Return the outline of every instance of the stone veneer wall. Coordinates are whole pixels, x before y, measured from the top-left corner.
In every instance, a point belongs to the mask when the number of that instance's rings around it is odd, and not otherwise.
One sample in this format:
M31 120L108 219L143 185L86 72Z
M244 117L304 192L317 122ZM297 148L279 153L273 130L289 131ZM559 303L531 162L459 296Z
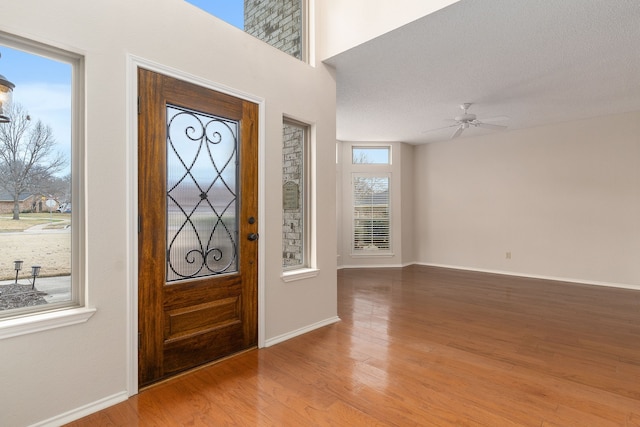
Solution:
M303 60L303 25L302 0L244 0L244 31L289 54L299 59Z
M283 126L283 187L285 183L295 183L298 187L298 209L290 209L283 209L283 228L282 232L283 246L283 267L288 267L301 266L304 262L303 258L304 248L303 234L304 220L304 202L303 198L304 190L304 129L300 127L285 123Z

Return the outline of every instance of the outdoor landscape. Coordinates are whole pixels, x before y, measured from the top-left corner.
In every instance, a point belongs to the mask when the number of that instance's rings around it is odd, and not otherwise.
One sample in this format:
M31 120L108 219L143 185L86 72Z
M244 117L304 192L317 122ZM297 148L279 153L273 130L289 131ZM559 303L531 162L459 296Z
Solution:
M60 213L33 213L31 214L21 214L21 219L16 221L12 219L11 215L0 215L0 280L15 280L14 260L24 260L22 275L28 278L32 264L42 266L39 277L45 277L67 275L71 273L70 265L71 247L69 228L72 214Z
M0 311L35 306L69 299L71 266L71 247L70 230L71 214L63 213L22 213L19 220L13 220L11 214L0 215ZM32 266L41 266L35 285L32 274ZM23 261L22 268L16 277L15 263L18 260ZM56 277L64 280L51 281Z
M32 311L8 311L37 305L71 301L71 241L71 173L72 169L71 102L72 63L52 52L46 54L26 52L9 40L0 47L0 278L0 316L10 316Z

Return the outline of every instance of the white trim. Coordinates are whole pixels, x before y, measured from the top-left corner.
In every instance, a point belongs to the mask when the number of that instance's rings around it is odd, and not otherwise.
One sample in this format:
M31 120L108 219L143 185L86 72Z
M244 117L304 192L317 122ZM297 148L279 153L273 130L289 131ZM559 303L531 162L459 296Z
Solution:
M305 17L307 22L303 32L304 32L304 37L306 41L306 61L310 66L315 67L317 63L316 52L316 44L317 40L316 33L316 17L315 13L316 7L315 0L307 0L304 6L306 10Z
M585 285L590 285L606 287L627 289L636 290L640 290L640 285L594 281L579 279L531 274L523 273L510 272L498 270L474 268L461 266L440 264L434 263L422 263L416 262L412 264L426 266L461 270L495 274L511 276L546 280L571 283Z
M214 82L204 78L164 65L142 58L129 53L129 60L131 61L138 67L163 74L173 78L179 79L184 81L239 98L258 104L262 107L265 101L264 99L219 83ZM137 103L137 86L135 95ZM137 72L135 78L137 84ZM135 117L137 120L137 108Z
M351 252L350 256L357 258L367 258L369 257L374 258L380 258L384 257L391 258L395 256L395 253L391 252L384 251L370 250L362 250L355 252Z
M138 289L137 282L138 268L137 257L138 251L137 220L138 216L137 201L138 197L137 152L138 131L137 126L137 100L138 96L137 83L137 68L143 68L255 103L259 105L258 151L258 233L265 235L264 225L266 216L264 207L265 201L265 99L170 67L127 53L127 125L129 130L127 140L127 177L128 195L127 200L129 213L127 227L128 241L128 298L127 321L128 341L127 358L127 392L130 397L138 393L138 354L137 350L138 330ZM265 347L265 266L265 242L259 239L258 269L258 348Z
M344 265L337 268L340 269L349 269L370 268L402 268L408 265L396 264L358 264L356 265Z
M284 271L281 276L282 280L285 282L289 282L306 279L310 278L315 277L319 274L320 270L315 268L302 268L298 269L289 271Z
M3 319L0 323L0 340L26 334L43 331L47 330L86 322L96 312L95 308L78 307L80 308L66 308L56 311L32 314L11 319Z
M366 169L363 170L369 170L369 167L376 166L386 166L385 171L390 166L392 166L393 153L392 152L392 146L390 143L382 144L357 143L356 143L352 143L350 149L350 159L351 165L357 167L364 166ZM370 149L377 150L387 148L388 154L388 163L353 163L353 149Z
M412 265L417 264L413 262L407 262L409 263L393 264L388 264L384 265L378 264L367 264L361 265L363 264L351 265L339 265L337 268L338 270L343 269L348 269L371 268L403 268Z
M265 227L266 219L265 203L266 199L266 112L265 104L267 102L262 98L256 98L253 102L259 103L258 156L258 232L264 236L267 235ZM266 324L266 287L265 283L266 249L266 244L264 239L258 239L258 263L259 267L258 276L258 348L265 348Z
M339 317L335 316L313 324L304 327L272 338L266 341L265 347L269 347L296 337L307 333L319 328L333 324L338 322L341 320Z
M286 279L285 276L292 276L292 273L304 270L315 270L317 265L316 216L317 207L316 198L317 179L316 168L316 126L314 122L310 122L287 114L283 114L283 126L288 125L303 130L304 137L302 147L302 185L302 229L303 257L301 265L290 267L290 270L285 270L281 276L285 282L296 280L296 278ZM312 277L318 274L311 276L302 277L300 278ZM283 218L285 212L283 207Z
M57 304L47 310L46 306L31 307L31 309L18 311L15 318L0 318L0 340L17 336L85 322L95 313L96 308L89 308L87 263L87 249L88 235L86 227L87 220L86 153L87 138L86 131L86 52L70 46L60 46L48 41L42 41L31 35L21 36L19 31L8 33L0 30L0 40L3 44L31 55L39 55L71 66L71 84L70 88L71 114L71 136L70 147L71 159L70 172L72 177L71 186L74 206L72 214L70 241L72 250L70 259L72 273L70 277L71 299Z
M127 392L123 391L107 397L56 416L40 422L31 425L31 427L55 427L67 424L91 414L127 400Z
M126 177L125 177L127 193L126 201L127 205L126 210L129 214L126 223L126 232L128 239L126 258L127 280L127 307L126 350L127 360L126 371L127 391L128 397L137 394L139 386L138 381L138 291L137 283L138 273L137 255L138 251L138 208L137 204L138 194L138 167L137 143L138 137L138 82L137 73L138 63L133 56L127 54L126 115L126 128L128 129L126 157Z

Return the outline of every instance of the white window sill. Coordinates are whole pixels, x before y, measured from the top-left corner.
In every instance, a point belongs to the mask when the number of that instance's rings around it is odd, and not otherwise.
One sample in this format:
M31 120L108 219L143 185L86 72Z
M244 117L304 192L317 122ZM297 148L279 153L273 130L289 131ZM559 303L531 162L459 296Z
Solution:
M284 282L290 282L315 277L319 274L319 269L311 268L303 268L299 269L290 271L286 271L280 276Z
M81 307L36 314L5 320L0 320L0 340L13 337L47 330L86 322L97 310L94 308L89 308Z

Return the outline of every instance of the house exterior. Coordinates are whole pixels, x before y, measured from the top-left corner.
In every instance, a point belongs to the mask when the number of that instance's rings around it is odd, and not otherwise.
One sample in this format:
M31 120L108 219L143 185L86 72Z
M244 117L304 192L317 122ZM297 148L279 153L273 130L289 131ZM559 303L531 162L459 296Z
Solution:
M19 195L19 208L21 213L27 213L48 212L49 208L45 204L47 197L41 194L24 193ZM7 193L0 193L0 214L13 214L14 204L13 197ZM51 209L53 212L61 206L55 200L55 204Z
M40 200L38 196L31 194L19 194L19 206L20 212L38 212L42 210L41 204L39 204ZM14 207L14 201L12 196L6 193L0 193L0 214L9 214L13 213Z
M320 0L308 2L314 30L308 63L302 62L180 0L80 0L56 1L24 0L3 4L0 31L85 56L82 201L74 197L74 210L82 221L84 303L97 311L85 322L69 325L52 315L31 319L48 325L34 333L17 332L0 340L0 426L59 425L119 402L137 393L137 140L137 67L143 67L255 100L260 105L259 156L259 347L269 346L338 320L336 271L340 267L419 264L448 266L634 287L640 283L637 261L640 257L638 218L640 214L640 141L640 111L512 133L510 141L481 137L482 145L463 144L473 155L461 156L460 145L415 146L391 142L397 160L388 168L395 178L390 189L393 252L383 259L353 256L351 249L349 194L349 179L353 169L344 162L353 143L336 144L336 73L321 61L455 2L451 0L403 0L392 3L366 0ZM315 205L322 208L315 217L315 274L290 282L282 278L282 118L289 115L314 126ZM513 217L541 208L561 207L553 216L562 220L561 225L532 216L524 231L511 223ZM540 249L510 263L494 254L508 243L515 254L527 238ZM582 181L569 181L575 187L560 189L555 180L563 176L580 176ZM603 174L605 186L580 186L580 182ZM446 202L451 194L463 195L466 201L460 207ZM608 173L593 170L594 160L605 158ZM531 159L550 159L543 174ZM481 197L489 187L494 201L509 199L510 203L495 203ZM18 320L0 320L0 329L17 326ZM570 205L563 202L567 190L577 190ZM513 163L527 173L514 175ZM593 232L579 240L589 226ZM544 256L545 251L555 251L553 257ZM376 14L361 13L375 7Z

